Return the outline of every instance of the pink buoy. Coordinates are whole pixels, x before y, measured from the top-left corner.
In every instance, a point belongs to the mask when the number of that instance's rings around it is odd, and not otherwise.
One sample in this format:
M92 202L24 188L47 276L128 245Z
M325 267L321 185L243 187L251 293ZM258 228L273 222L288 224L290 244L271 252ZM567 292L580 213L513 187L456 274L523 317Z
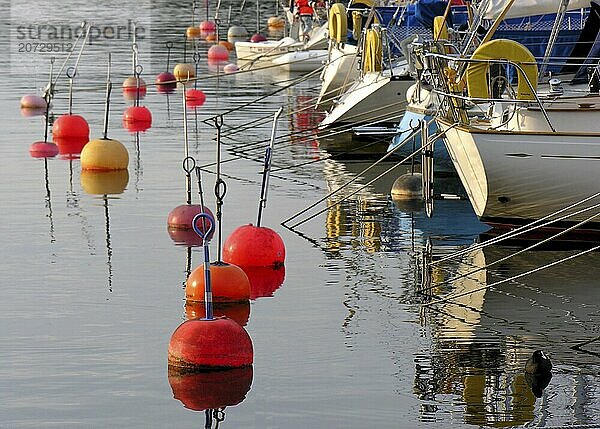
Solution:
M226 47L225 47L221 45L214 45L209 48L207 55L209 60L218 61L227 61L229 58L229 52Z
M267 227L257 227L250 224L236 228L226 240L223 246L223 261L243 267L263 266L261 267L275 267L283 265L285 260L285 246L280 236L273 230Z
M89 126L86 120L82 116L74 114L64 114L55 120L52 126L52 132L53 138L63 139L78 138L82 139L85 138L87 143L89 140Z
M195 89L188 89L185 93L186 106L191 107L201 107L205 103L206 97L205 93L203 91Z
M59 152L58 146L52 142L42 141L39 141L32 143L29 149L30 155L35 158L43 158L52 157L56 156Z
M256 43L267 41L267 38L263 35L259 33L257 33L253 35L250 40L251 42Z
M192 224L194 217L200 213L206 213L212 216L212 212L206 207L196 204L184 204L176 207L168 214L167 224L169 228L191 231L193 232L193 226ZM202 231L208 230L208 227L205 228L203 223L199 223L198 226Z
M152 117L151 113L149 109L143 106L130 106L124 111L123 116L123 126L131 132L136 132L145 131L151 127L152 123Z
M199 29L203 32L207 33L216 32L216 23L212 21L206 20L207 21L202 21L199 25Z
M20 101L20 107L27 109L45 109L47 104L45 99L43 97L32 94L28 94L23 96Z
M235 406L244 400L251 387L253 379L253 369L252 366L235 368L218 371L199 372L189 373L181 372L169 366L168 380L173 392L173 397L181 402L185 408L196 411L221 409L230 406Z
M238 68L237 64L231 63L227 63L223 68L224 73L231 74L229 73L234 73L239 71L239 66Z

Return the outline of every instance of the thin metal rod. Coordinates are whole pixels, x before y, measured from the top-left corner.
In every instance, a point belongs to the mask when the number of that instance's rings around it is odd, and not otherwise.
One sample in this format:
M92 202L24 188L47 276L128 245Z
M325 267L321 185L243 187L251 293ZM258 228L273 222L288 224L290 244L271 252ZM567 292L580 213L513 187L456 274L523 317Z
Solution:
M108 131L109 116L110 104L110 96L112 88L112 83L110 79L111 69L111 53L108 54L107 75L106 97L105 106L104 129L103 135L103 139L108 139L107 135Z
M182 96L183 118L184 149L184 169L186 173L186 187L187 205L191 204L192 200L191 193L191 170L187 168L187 163L189 159L189 150L188 127L187 115L186 96L185 84L182 89Z
M261 227L262 211L266 206L269 180L275 136L276 134L277 121L283 110L283 107L280 107L273 118L271 137L270 143L265 152L264 167L262 175L261 193L259 202L257 222L257 227Z

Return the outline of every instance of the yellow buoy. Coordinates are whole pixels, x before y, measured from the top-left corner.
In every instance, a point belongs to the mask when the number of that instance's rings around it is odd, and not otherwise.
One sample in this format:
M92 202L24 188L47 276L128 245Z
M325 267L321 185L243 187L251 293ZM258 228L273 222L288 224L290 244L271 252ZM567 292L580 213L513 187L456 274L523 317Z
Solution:
M195 68L192 64L186 63L179 63L175 66L173 74L177 80L185 80L195 78Z
M282 17L276 16L272 16L268 18L267 24L269 28L283 28L285 25L285 21Z
M103 171L126 170L128 167L129 157L127 149L119 141L110 139L93 139L84 146L80 156L81 166L82 170Z

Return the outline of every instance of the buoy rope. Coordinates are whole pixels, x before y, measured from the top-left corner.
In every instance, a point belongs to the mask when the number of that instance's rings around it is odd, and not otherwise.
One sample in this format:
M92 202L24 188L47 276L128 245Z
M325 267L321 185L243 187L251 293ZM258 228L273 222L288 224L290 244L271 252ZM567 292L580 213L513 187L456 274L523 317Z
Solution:
M435 261L431 261L431 265L438 264L447 260L456 258L477 249L486 247L490 245L499 243L503 241L517 237L522 234L547 226L559 221L564 220L587 210L587 208L581 209L574 213L566 214L554 219L553 218L591 200L600 196L600 191L583 199L540 218L520 227L489 240L482 243L477 243L460 250ZM595 204L592 208L596 206Z
M216 179L214 188L214 192L216 200L216 214L218 237L217 263L221 263L222 226L222 211L223 201L226 194L227 188L225 181L221 177L221 129L223 125L223 116L216 116L214 119L214 123L217 133L216 167Z
M540 246L558 238L563 235L587 223L600 216L600 212L596 212L587 218L573 225L528 246L495 261L489 263L481 267L477 267L473 270L435 284L427 288L421 289L422 290L428 290L454 282L458 280L469 276L512 258L518 255L534 249ZM583 210L580 212L591 210L595 208L600 208L600 203ZM478 249L473 249L474 251Z
M513 276L491 283L476 289L457 294L452 295L422 304L422 306L426 307L446 302L453 301L458 298L469 295L473 293L492 288L501 284L509 282L557 265L600 249L600 244L591 248L569 256L535 268Z

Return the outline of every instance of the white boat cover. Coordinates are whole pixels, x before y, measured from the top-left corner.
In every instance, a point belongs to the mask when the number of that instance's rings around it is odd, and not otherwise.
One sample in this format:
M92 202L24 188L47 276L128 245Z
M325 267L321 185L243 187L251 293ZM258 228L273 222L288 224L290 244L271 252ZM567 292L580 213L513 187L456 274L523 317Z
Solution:
M558 11L560 0L516 0L508 12L505 18L522 17L554 13ZM484 15L485 19L495 19L500 14L507 3L507 0L490 0ZM567 10L571 10L590 7L590 0L570 0Z

